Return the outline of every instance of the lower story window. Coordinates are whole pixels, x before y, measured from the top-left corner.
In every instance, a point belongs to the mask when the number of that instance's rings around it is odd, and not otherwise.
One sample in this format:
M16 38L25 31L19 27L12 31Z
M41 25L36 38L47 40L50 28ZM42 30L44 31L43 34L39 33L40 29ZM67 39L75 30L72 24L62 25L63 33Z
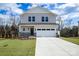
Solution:
M23 31L25 31L25 28L23 28Z
M38 29L36 30L40 30L42 29Z
M28 29L29 31L29 28Z
M54 30L56 29L52 29L50 30Z

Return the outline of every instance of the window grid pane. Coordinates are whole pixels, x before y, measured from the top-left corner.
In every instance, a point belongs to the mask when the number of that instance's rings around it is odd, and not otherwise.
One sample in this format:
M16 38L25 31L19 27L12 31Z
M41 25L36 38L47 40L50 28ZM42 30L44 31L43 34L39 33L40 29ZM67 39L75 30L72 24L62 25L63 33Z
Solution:
M44 22L44 17L42 17L42 22Z
M23 28L23 31L25 31L25 28Z
M33 22L35 22L35 16L33 16L32 19Z
M29 15L28 19L29 23L31 21L31 17Z
M48 17L46 17L46 22L48 22Z

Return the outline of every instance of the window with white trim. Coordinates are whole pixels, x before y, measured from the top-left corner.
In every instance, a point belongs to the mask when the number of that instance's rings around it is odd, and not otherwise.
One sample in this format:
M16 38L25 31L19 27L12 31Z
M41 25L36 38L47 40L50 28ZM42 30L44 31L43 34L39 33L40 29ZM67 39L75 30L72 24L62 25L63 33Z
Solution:
M46 16L47 17L42 16L42 20L41 18L42 22L48 22L48 17Z
M29 22L35 22L35 16L29 16L28 19Z
M25 28L23 28L23 31L25 31Z

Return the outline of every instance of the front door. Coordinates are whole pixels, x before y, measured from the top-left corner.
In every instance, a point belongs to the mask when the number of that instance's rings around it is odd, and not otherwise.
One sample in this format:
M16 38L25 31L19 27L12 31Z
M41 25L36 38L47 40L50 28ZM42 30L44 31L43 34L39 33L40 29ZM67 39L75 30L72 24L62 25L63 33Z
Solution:
M33 35L34 35L34 28L30 28L30 34Z

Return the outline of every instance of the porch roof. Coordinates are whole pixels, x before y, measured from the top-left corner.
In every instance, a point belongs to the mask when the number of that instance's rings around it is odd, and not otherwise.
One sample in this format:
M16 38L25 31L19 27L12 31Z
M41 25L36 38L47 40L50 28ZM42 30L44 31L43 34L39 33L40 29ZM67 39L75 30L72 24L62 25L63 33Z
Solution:
M57 23L19 23L19 25L60 25Z

